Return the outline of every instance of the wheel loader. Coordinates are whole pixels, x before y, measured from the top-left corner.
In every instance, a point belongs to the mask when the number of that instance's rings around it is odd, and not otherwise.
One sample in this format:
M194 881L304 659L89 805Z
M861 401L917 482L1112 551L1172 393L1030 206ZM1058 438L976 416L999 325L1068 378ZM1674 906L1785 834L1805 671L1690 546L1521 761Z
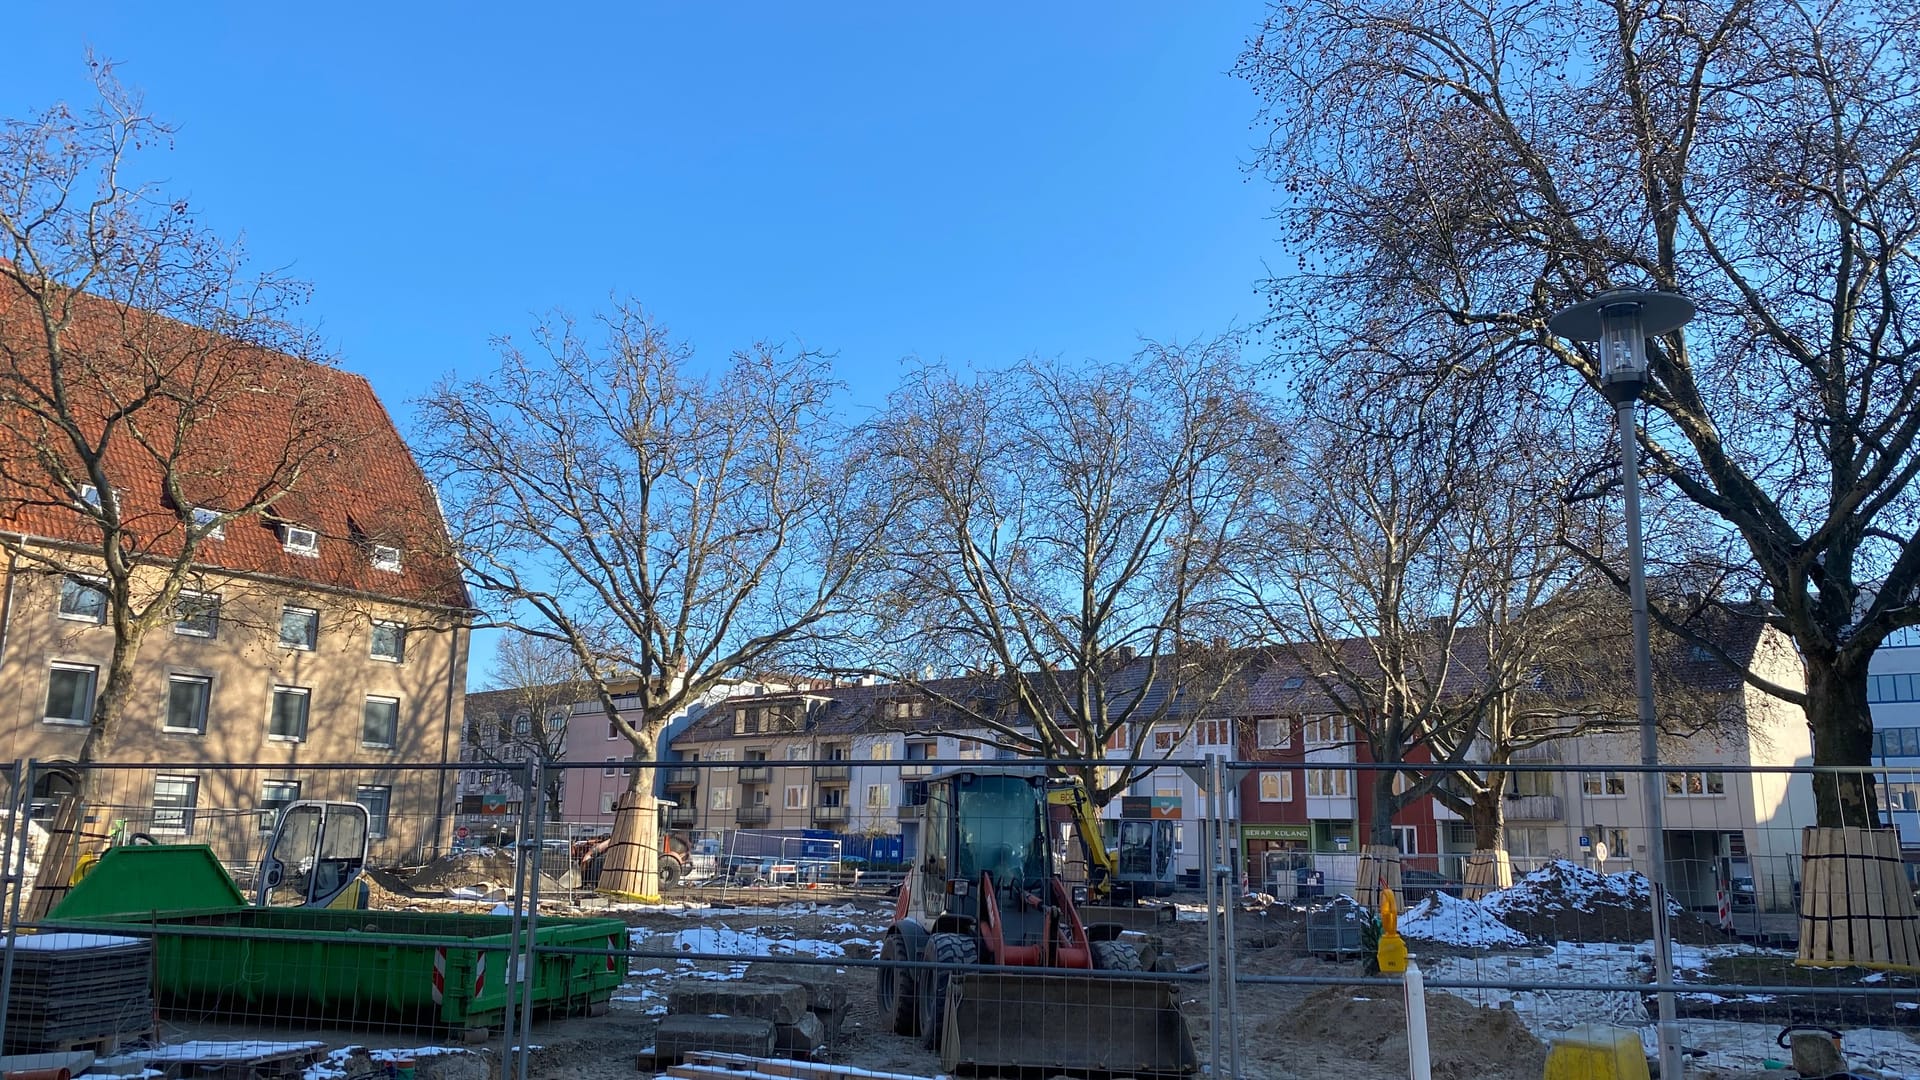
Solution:
M1046 779L1014 770L962 770L928 779L922 848L901 887L892 924L884 936L879 959L923 965L883 964L877 971L878 1012L899 1034L918 1034L950 1072L994 1073L1032 1069L1081 1075L1180 1076L1196 1072L1199 1060L1173 985L1143 972L1140 956L1115 923L1084 923L1069 888L1054 871Z

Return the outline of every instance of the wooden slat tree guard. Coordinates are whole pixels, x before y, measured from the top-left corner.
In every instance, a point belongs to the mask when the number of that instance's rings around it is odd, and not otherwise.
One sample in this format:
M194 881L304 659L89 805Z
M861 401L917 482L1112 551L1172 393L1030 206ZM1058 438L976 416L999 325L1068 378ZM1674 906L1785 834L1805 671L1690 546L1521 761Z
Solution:
M1502 849L1476 849L1469 855L1466 865L1463 897L1469 900L1478 900L1491 892L1510 887L1514 881L1510 853Z
M1394 891L1397 897L1402 894L1402 866L1400 850L1390 845L1369 845L1363 849L1358 861L1358 866L1355 899L1369 909L1378 909L1382 884Z
M1835 828L1811 826L1803 829L1803 872L1798 963L1810 966L1853 966L1900 970L1920 970L1920 921L1903 865L1896 829Z

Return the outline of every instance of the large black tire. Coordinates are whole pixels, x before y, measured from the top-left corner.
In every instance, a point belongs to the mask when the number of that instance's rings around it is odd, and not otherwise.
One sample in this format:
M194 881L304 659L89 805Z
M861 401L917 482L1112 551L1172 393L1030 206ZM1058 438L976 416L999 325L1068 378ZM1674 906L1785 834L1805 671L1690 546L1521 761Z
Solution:
M923 1044L930 1050L939 1051L949 984L953 969L975 965L979 960L978 944L971 936L939 932L930 936L924 954L925 961L942 965L942 969L932 970L930 981L921 994L921 1036Z
M1109 940L1091 942L1092 966L1097 970L1124 971L1144 971L1145 967L1137 950L1129 943Z
M884 964L885 961L902 961L910 959L901 932L891 928L885 935L879 956L884 965L877 968L876 994L878 1011L882 1020L897 1034L911 1036L918 1033L919 1016L913 970Z
M671 888L677 885L683 874L682 864L677 859L670 857L662 857L659 862L659 880L662 888Z

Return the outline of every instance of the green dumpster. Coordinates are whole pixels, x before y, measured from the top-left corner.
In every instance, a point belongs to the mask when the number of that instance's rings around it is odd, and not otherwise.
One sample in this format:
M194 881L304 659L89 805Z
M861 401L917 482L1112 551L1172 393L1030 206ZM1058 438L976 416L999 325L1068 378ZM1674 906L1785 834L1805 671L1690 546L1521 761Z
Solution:
M530 976L535 1010L555 1015L599 1010L626 976L626 925L617 919L540 918L535 939L540 946L584 951L513 955L510 916L250 906L207 845L159 845L112 848L44 921L63 930L151 936L154 941L154 992L162 1007L244 1020L310 1017L468 1029L501 1026L510 996Z

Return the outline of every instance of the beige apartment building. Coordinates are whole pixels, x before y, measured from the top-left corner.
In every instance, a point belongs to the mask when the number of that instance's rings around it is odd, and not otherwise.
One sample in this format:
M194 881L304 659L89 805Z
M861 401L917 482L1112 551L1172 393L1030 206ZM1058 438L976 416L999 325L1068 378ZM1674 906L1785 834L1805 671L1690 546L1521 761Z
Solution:
M148 633L138 657L128 710L100 760L89 830L101 834L116 823L159 840L211 842L227 861L243 865L260 846L277 807L298 798L360 801L370 811L376 861L398 862L445 845L457 776L427 768L458 761L471 607L432 492L365 378L283 355L254 353L256 393L235 395L194 430L196 454L219 462L222 482L243 487L264 426L288 408L271 390L290 381L325 394L338 420L364 434L311 462L268 515L235 518L205 538L172 620ZM68 790L110 657L114 640L105 598L90 580L86 529L72 510L17 486L0 495L0 759L37 761L32 797L49 800ZM160 477L134 452L109 460L118 504L129 521L178 523L184 515L164 499ZM0 425L0 441L16 460L24 435Z

